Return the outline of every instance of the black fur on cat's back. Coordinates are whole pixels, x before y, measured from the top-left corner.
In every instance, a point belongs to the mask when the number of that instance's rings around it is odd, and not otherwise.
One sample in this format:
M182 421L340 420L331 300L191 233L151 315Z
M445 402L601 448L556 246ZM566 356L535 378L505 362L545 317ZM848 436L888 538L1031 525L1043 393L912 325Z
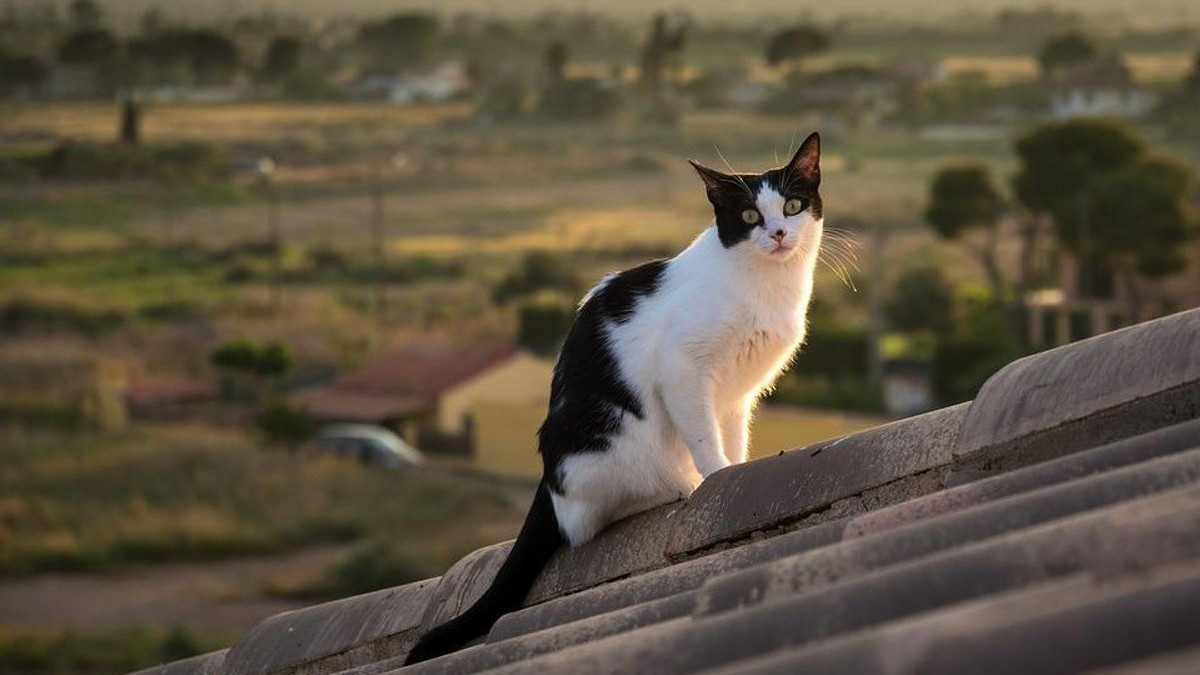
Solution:
M642 402L623 380L615 356L607 339L607 324L623 324L631 317L638 301L657 290L667 267L667 260L656 260L607 277L582 305L564 343L554 370L548 415L539 431L539 452L543 458L544 481L560 495L562 491L560 468L564 457L583 452L601 452L607 449L611 436L619 431L622 417L626 412L641 419L644 413Z

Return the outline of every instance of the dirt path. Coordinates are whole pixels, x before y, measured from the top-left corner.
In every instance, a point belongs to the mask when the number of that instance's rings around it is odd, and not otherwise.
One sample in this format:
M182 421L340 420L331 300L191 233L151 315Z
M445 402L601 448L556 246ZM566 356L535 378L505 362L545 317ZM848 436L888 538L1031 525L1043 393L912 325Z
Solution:
M261 597L260 590L267 581L284 577L315 575L345 554L349 546L315 548L282 557L269 557L135 569L117 575L79 574L53 574L0 581L0 624L40 627L69 627L87 629L133 623L164 627L177 623L204 630L232 635L239 634L267 616L314 603L307 601Z

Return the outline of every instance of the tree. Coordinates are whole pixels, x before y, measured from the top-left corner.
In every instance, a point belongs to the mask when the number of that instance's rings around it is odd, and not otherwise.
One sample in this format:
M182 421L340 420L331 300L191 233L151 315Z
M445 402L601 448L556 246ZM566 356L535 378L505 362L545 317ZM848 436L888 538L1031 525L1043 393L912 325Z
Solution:
M58 57L60 62L79 68L88 70L94 89L91 93L110 96L118 87L120 79L120 46L112 33L102 29L87 29L72 32L59 44Z
M889 325L894 329L903 332L916 332L927 331L939 336L948 334L954 325L954 292L941 267L933 262L922 262L904 270L898 279L886 303L885 310Z
M1096 177L1081 195L1081 202L1087 206L1075 212L1074 217L1065 213L1059 216L1058 227L1062 237L1081 257L1085 256L1112 269L1124 283L1131 303L1132 319L1140 318L1142 301L1135 281L1136 277L1161 278L1181 271L1189 263L1183 247L1197 236L1196 221L1189 199L1192 176L1187 166L1163 158L1145 157L1128 165Z
M568 60L569 51L567 45L561 40L556 40L547 46L543 54L543 59L549 80L553 83L561 82L564 78L565 67Z
M1093 42L1080 32L1071 32L1049 39L1041 48L1037 56L1039 66L1044 76L1050 77L1058 73L1062 68L1092 60L1098 55L1098 50Z
M190 69L197 83L202 84L219 84L227 82L233 77L239 64L239 51L236 44L227 36L213 30L199 29L184 32L178 36L187 55Z
M50 72L48 67L40 60L31 56L7 56L0 53L0 93L9 94L35 94L41 90L49 80Z
M1018 298L1023 298L1030 285L1033 272L1033 258L1045 219L1052 218L1056 225L1065 213L1078 208L1080 193L1096 176L1129 164L1145 152L1145 143L1127 125L1113 120L1095 119L1080 119L1043 124L1017 139L1015 146L1021 167L1013 180L1014 190L1018 199L1031 215L1022 226L1020 260L1017 284Z
M1061 216L1075 207L1079 194L1097 176L1129 164L1145 153L1145 143L1128 125L1114 120L1094 119L1079 119L1042 125L1017 140L1015 149L1022 164L1013 181L1017 197L1033 213Z
M1004 279L997 260L998 226L1004 207L1004 199L992 182L990 171L986 165L975 164L945 167L936 174L930 189L929 203L924 217L942 239L954 240L970 230L982 230L986 233L984 245L974 251L987 276L989 284L995 297L1004 298Z
M299 39L291 36L280 35L273 38L270 43L264 57L260 72L261 79L268 82L279 82L288 78L300 65L303 53L303 46Z
M290 348L283 342L276 340L260 343L244 338L238 338L217 346L210 354L211 363L228 376L223 384L225 390L232 393L239 389L236 380L240 378L248 378L254 383L255 396L261 396L261 391L266 384L276 381L288 372L293 367L293 358Z
M551 253L543 251L532 251L525 256L520 265L504 278L494 291L494 301L498 304L504 304L515 298L531 295L539 291L560 291L572 295L578 291L580 284L573 270L564 259Z
M70 18L72 26L78 30L93 30L99 28L102 22L102 14L98 5L92 0L74 0L70 5Z
M255 423L267 444L277 446L293 451L316 435L318 426L316 420L304 409L293 405L283 398L271 398L255 416Z
M681 54L686 44L686 38L689 27L688 22L681 18L673 21L668 14L660 12L654 15L651 20L651 29L642 48L640 58L640 75L639 86L642 94L650 101L660 101L662 92L662 85L667 69Z
M768 43L765 56L767 63L771 66L790 64L799 65L804 59L828 49L830 45L830 40L827 34L819 28L809 25L801 25L786 29L774 35Z
M427 63L433 59L440 47L440 26L436 17L428 14L409 13L395 15L381 21L361 25L357 39L358 45L365 53L370 63L370 68L376 72L393 72L397 70Z
M62 62L74 65L94 65L99 66L112 64L116 59L119 53L119 45L112 33L102 29L82 29L74 32L67 36L60 45L58 51L58 57Z
M118 136L119 142L125 145L134 146L139 145L141 115L140 106L133 98L129 97L122 102L121 111L121 121Z

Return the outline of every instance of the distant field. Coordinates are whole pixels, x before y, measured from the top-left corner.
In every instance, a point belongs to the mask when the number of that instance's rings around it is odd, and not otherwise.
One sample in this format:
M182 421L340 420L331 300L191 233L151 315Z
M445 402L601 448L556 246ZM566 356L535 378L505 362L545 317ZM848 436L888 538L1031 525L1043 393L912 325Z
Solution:
M514 505L510 487L486 480L468 479L437 468L403 474L368 470L356 465L265 451L235 434L197 426L178 428L151 428L112 437L0 429L0 575L54 570L105 570L136 563L207 559L292 550L319 543L387 537L405 545L413 579L435 574L473 547L508 537L519 523L524 505Z
M541 474L541 461L536 452L536 431L545 415L545 405L481 404L475 410L479 441L476 464L481 468L498 474L538 478ZM750 458L755 460L819 441L834 438L883 423L885 419L881 417L768 406L759 410L753 423Z
M998 55L994 56L952 56L944 60L945 67L951 73L974 71L987 74L992 81L1003 82L1032 79L1038 75L1037 61L1033 56L1019 56ZM1147 83L1176 83L1182 80L1191 69L1194 56L1187 53L1159 54L1134 53L1124 57L1136 81Z

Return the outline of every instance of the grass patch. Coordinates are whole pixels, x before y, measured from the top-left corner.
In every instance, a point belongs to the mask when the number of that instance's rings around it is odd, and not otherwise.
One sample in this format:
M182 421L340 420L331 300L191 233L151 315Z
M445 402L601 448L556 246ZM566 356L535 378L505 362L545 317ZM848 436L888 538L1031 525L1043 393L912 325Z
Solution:
M144 430L117 437L92 437L11 431L0 447L0 573L16 574L52 570L101 570L141 562L212 559L245 554L278 552L323 542L385 537L402 540L413 549L441 550L464 533L499 523L503 534L518 524L520 513L510 505L503 485L467 479L435 467L406 473L373 471L354 464L267 452L245 441L166 439ZM434 556L440 570L446 559ZM446 523L460 524L458 533Z
M94 631L10 629L0 629L0 675L106 675L128 672L205 653L220 648L226 641L213 636L202 635L180 626L163 630L133 625Z

